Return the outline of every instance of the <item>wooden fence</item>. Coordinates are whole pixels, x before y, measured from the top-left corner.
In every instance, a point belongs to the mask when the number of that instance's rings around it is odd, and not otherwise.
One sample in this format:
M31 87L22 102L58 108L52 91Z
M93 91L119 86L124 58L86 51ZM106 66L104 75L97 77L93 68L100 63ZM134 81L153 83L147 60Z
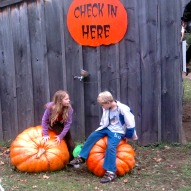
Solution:
M182 122L182 58L180 38L182 12L188 0L120 0L128 14L129 26L124 38L119 43L107 46L103 45L98 47L81 46L74 41L68 31L66 22L68 10L73 0L11 0L0 0L0 141L13 139L27 127L39 125L44 111L44 104L52 99L54 92L60 89L65 89L69 92L74 110L73 122L71 130L75 140L82 140L97 128L101 114L101 110L96 101L98 93L103 90L110 90L117 99L129 105L135 114L137 131L142 144L146 145L158 142L181 142ZM80 74L80 69L85 69L91 74L83 82L72 77Z

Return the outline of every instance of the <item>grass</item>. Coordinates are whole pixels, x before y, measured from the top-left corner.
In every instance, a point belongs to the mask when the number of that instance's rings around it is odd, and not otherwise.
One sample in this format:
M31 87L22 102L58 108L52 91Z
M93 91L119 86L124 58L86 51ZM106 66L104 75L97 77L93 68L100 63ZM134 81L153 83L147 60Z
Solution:
M188 103L191 102L191 80L190 79L186 79L186 77L183 81L184 94L183 95L183 101L184 103Z
M32 173L22 173L14 169L9 162L9 147L0 147L1 154L0 155L0 169L1 185L4 187L5 191L35 191L39 190L46 191L51 191L55 190L60 191L97 191L148 191L160 191L164 190L169 191L173 190L180 191L184 191L191 190L191 144L184 145L176 144L170 145L162 144L154 145L147 147L143 147L136 144L131 144L135 148L136 156L136 165L131 172L111 183L107 184L101 184L98 177L88 171L85 164L78 169L67 167L59 171L54 172Z

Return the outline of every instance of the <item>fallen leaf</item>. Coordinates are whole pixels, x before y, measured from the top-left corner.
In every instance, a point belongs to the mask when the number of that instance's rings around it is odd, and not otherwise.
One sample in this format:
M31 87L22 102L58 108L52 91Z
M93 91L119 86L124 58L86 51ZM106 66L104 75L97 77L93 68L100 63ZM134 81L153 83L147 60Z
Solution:
M161 162L162 160L162 158L153 158L153 160L155 160L157 162Z
M0 161L0 166L6 164L2 161Z
M126 179L122 182L127 183L128 181L128 179Z
M171 148L169 146L165 146L165 149L169 150Z
M4 154L9 154L10 153L10 149L6 149L3 153Z
M50 177L46 175L43 175L44 180L45 179L49 179Z

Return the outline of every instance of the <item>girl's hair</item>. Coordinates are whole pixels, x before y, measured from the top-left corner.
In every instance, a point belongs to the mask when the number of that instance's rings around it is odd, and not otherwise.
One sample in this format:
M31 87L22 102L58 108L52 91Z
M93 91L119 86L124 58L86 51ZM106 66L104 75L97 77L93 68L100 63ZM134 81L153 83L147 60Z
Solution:
M108 91L106 91L99 93L99 94L97 98L97 102L100 104L102 104L114 101L112 94Z
M69 95L66 91L60 90L56 92L53 97L53 105L52 103L49 107L48 105L45 106L51 109L50 123L51 127L55 122L60 114L61 116L62 114L62 122L63 122L67 121L69 112L70 108L71 110L71 106L69 103L69 106L63 106L62 103L62 99L66 97L65 96Z

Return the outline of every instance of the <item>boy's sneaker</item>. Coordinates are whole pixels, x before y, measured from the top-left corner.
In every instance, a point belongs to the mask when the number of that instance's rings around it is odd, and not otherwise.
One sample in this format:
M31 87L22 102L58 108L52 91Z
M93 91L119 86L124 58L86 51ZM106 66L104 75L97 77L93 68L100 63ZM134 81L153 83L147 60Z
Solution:
M101 183L105 183L114 181L117 177L118 176L114 173L110 172L107 171L103 177L102 177L100 181Z
M85 159L84 159L79 156L77 156L77 157L73 159L73 160L68 163L71 165L76 165L81 164L85 162Z

